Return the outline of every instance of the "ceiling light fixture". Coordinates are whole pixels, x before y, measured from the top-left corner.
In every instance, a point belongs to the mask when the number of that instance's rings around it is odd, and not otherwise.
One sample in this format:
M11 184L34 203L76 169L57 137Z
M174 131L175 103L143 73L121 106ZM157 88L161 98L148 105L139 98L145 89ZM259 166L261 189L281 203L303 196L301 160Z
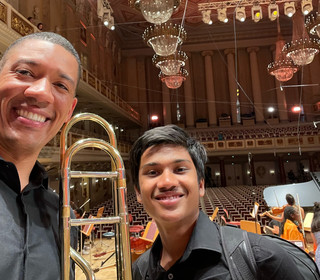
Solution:
M214 22L211 19L211 10L205 10L201 11L202 13L202 21L206 24L210 25Z
M235 10L236 15L236 19L240 21L240 22L244 22L246 18L245 7L237 7Z
M309 64L313 61L314 57L319 51L320 47L320 43L319 39L309 38L308 33L304 24L304 17L301 11L299 10L293 15L293 30L292 41L284 45L283 51L286 52L287 56L291 58L295 64L301 66Z
M163 23L165 24L149 26L144 32L142 37L144 41L148 46L152 47L156 54L160 56L168 56L175 53L179 44L180 46L186 38L186 33L183 27L179 25L170 23Z
M106 0L98 0L97 3L97 12L98 18L102 20L103 24L108 28L112 30L116 29L115 28L114 23L114 18L112 15L113 11L111 7L109 2Z
M270 3L268 7L268 15L270 20L272 21L276 20L279 16L279 9L278 5L274 2L272 3Z
M160 72L159 77L161 81L165 83L168 88L175 89L179 88L186 79L187 75L188 77L188 73L186 69L181 68L178 74L168 76L163 74L164 73Z
M285 2L284 5L284 14L289 17L292 17L296 11L295 6L295 2Z
M320 15L319 11L318 11L315 16L312 14L309 15L306 20L306 27L308 31L311 35L317 35L320 39ZM320 6L317 8L320 9Z
M181 67L185 66L185 63L188 58L185 52L181 51L179 51L174 54L166 57L156 55L156 54L153 56L152 61L156 67L160 68L161 72L166 75L173 75L179 73Z
M252 18L254 21L255 22L259 22L262 18L262 9L260 5L256 3L252 6L251 13L252 11Z
M228 22L227 13L226 11L228 10L225 8L218 8L217 10L218 16L218 20L222 22L226 23Z
M302 0L301 3L301 9L304 15L308 15L313 9L312 0Z
M130 6L139 10L147 21L154 24L161 24L167 22L170 18L175 10L179 7L180 3L180 0L129 0L129 4Z

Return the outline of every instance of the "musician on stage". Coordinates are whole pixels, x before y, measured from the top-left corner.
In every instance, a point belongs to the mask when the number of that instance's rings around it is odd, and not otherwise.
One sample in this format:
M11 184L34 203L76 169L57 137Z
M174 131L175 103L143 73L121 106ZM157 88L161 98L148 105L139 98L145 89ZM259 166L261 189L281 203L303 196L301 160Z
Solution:
M63 124L69 120L77 102L75 95L80 75L80 62L78 54L70 43L64 38L58 34L44 32L31 34L19 39L10 46L4 54L0 62L0 210L0 279L11 280L51 280L60 278L59 206L58 196L48 186L48 175L37 159L41 150L57 133ZM72 230L71 242L76 246L76 233ZM71 280L75 271L71 271Z
M146 211L154 220L159 230L159 234L151 249L142 254L133 265L133 280L148 279L156 280L161 279L186 279L190 280L215 279L231 279L231 277L225 256L222 249L219 227L216 223L210 221L209 217L199 210L199 200L205 193L204 183L205 165L207 158L205 149L199 142L192 138L182 129L174 125L169 125L162 127L158 127L146 132L135 142L130 153L131 172L136 192L138 202L142 203ZM290 255L275 243L260 235L248 233L249 239L258 269L258 279L288 279L305 279L300 273Z

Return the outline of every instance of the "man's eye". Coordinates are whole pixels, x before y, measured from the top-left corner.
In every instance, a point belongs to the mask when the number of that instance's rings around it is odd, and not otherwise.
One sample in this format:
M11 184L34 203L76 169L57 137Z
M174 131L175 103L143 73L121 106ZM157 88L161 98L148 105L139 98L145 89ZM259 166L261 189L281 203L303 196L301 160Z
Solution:
M66 91L70 91L69 90L64 84L60 83L56 83L55 85L60 88Z
M180 167L175 170L179 173L187 171L186 170L186 168L184 167Z
M147 175L152 176L154 176L158 173L154 170L149 170L147 173Z
M30 76L32 76L31 72L27 70L23 69L17 69L16 72L17 73L21 75Z

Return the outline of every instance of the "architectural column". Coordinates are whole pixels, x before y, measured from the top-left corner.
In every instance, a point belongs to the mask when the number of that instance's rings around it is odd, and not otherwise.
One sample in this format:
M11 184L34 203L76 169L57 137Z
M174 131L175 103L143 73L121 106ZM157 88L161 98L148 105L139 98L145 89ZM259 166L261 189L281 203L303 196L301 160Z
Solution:
M226 187L226 179L225 168L225 164L223 159L220 159L220 173L221 187Z
M127 60L127 71L128 75L127 76L128 82L128 86L129 90L127 94L127 102L137 111L139 111L139 104L137 101L139 100L138 95L138 78L140 75L137 70L137 61L135 57L128 57Z
M277 105L279 114L278 114L280 122L288 122L288 116L286 99L285 92L285 88L282 88L282 91L281 89L281 85L279 81L275 78L274 77L275 81L276 90L277 100ZM271 49L273 52L274 62L276 58L275 50L275 48L273 45Z
M192 78L189 61L190 61L191 55L189 52L188 55L189 59L186 62L185 69L188 71L189 75L186 79L184 83L184 87L185 105L186 125L186 127L193 127L195 126L194 113L194 109L192 93L192 89L191 78Z
M256 182L255 169L254 160L252 157L251 159L249 167L250 165L250 177L252 186L256 186L257 185Z
M314 172L315 170L315 166L313 156L314 155L310 153L309 155L308 153L309 165L309 172Z
M163 111L163 115L164 125L170 124L172 123L171 108L170 96L170 92L169 88L164 84L166 83L162 83L162 95Z
M143 130L147 130L148 128L148 116L147 99L147 95L146 88L147 88L146 84L145 71L145 59L143 58L138 58L137 61L138 90L139 98L139 111L141 118L142 126Z
M282 156L278 156L278 166L279 164L278 168L279 166L280 180L281 184L286 184L286 177L284 165L283 158Z
M254 100L255 114L256 122L259 123L263 123L265 118L264 119L264 114L262 100L261 88L259 74L258 64L257 57L257 53L259 49L259 48L254 47L246 49L248 52L250 57L250 61L251 77L253 96Z
M216 111L215 94L214 90L213 73L212 57L213 53L212 51L206 51L202 52L202 54L205 58L205 65L206 85L207 104L208 108L208 122L209 126L216 126L217 124L217 115Z
M223 52L227 55L228 71L229 93L230 97L231 109L231 115L232 123L235 124L237 123L237 86L235 74L235 69L234 54L234 50L230 49L227 49Z

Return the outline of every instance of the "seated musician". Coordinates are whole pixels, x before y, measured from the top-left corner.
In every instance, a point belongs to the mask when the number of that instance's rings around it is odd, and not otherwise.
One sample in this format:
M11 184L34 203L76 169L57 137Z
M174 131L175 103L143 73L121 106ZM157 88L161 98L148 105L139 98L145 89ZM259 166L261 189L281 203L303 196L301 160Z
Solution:
M284 219L282 223L281 222L280 235L281 233L281 238L288 240L297 241L297 240L302 241L304 245L305 244L303 234L301 230L297 224L301 223L300 215L295 207L289 206L287 206L284 211ZM308 252L307 248L305 250Z
M272 210L272 211L267 211L259 215L262 217L263 216L267 216L276 221L281 222L283 221L284 215L284 211L286 207L290 206L294 207L299 211L301 211L302 220L303 220L305 216L304 209L301 207L295 204L295 200L293 196L291 194L287 194L286 197L287 204L281 207L274 207ZM270 213L272 212L272 214Z

